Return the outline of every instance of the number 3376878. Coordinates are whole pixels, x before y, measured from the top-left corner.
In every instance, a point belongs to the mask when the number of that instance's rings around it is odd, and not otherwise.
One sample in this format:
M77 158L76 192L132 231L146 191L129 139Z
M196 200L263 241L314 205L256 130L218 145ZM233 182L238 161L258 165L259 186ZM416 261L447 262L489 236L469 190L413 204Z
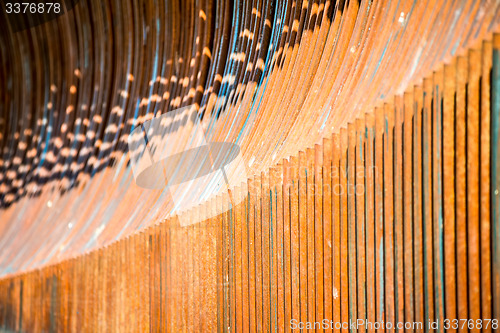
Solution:
M493 329L497 329L499 326L499 319L479 319L475 320L471 319L455 319L451 320L446 318L444 321L444 328L447 329L479 329L483 328L487 329L491 327Z
M29 13L33 14L40 13L38 14L45 13L61 13L61 7L60 3L49 3L51 2L43 3L29 3L23 2L25 3L6 3L6 8L5 6L6 13L10 14L12 13L16 14L21 13Z

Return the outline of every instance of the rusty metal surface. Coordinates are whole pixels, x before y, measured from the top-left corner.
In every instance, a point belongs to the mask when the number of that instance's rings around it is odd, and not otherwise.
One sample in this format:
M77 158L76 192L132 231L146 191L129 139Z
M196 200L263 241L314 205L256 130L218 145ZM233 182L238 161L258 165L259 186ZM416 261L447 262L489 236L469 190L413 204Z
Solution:
M31 332L52 331L289 332L291 319L304 322L334 321L331 327L315 326L315 331L349 332L343 323L364 319L374 322L419 322L425 326L405 329L409 332L426 332L430 321L438 320L442 332L445 319L500 319L500 224L498 146L500 103L500 70L499 3L495 1L309 1L216 1L158 2L81 0L63 16L32 28L15 32L7 20L0 20L0 297L0 329ZM249 177L241 174L240 185L201 202L197 207L177 214L167 191L142 189L135 184L127 150L127 138L135 127L166 112L194 104L208 140L233 143L240 147ZM356 328L359 332L395 331L394 327L367 326ZM458 327L459 331L496 331L491 327ZM184 226L186 220L204 222Z

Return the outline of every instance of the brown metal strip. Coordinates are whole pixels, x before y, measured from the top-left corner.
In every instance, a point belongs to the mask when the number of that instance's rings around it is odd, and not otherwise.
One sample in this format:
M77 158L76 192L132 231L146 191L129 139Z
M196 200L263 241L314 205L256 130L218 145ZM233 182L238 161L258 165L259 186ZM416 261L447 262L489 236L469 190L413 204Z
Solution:
M454 126L455 122L456 64L454 61L444 67L443 115L443 197L444 219L444 231L445 287L446 302L445 317L450 320L457 319L456 282L456 238L455 231L456 227L455 222L455 135ZM452 326L449 331L457 331Z
M250 178L247 183L248 189L248 242L249 250L248 254L249 272L249 318L250 331L254 332L256 328L256 313L257 309L256 292L256 263L255 252L256 254L255 245L255 223L256 219L255 214L255 194L254 181Z
M297 200L298 208L298 221L299 243L298 253L299 257L299 273L300 303L300 322L308 322L308 251L307 242L308 238L307 229L308 226L307 221L307 172L306 174L307 166L307 161L305 152L300 151L298 159L298 202Z
M357 296L358 292L357 275L357 253L356 234L357 228L356 205L356 196L355 192L356 180L356 145L357 141L356 134L356 125L350 122L347 127L348 139L347 146L347 163L345 168L345 172L347 176L347 186L342 193L347 197L347 230L348 254L349 304L349 317L350 321L355 322L357 321Z
M344 261L342 257L344 245L341 241L342 235L343 211L342 212L343 203L341 193L342 186L341 181L340 168L342 157L342 153L340 148L342 137L338 134L334 134L332 138L332 193L332 238L333 259L332 263L333 275L333 285L332 289L333 303L333 319L334 323L341 322L345 317L346 312L343 308L342 301L346 298L341 298L341 294L343 294L342 284L343 280L341 275ZM334 326L334 332L336 333L340 332L340 326Z
M423 108L422 117L422 192L423 224L423 261L425 269L424 272L425 321L435 320L434 295L434 274L433 251L433 225L432 214L433 210L432 173L432 99L433 85L431 79L424 79L423 88L423 97L422 104Z
M492 282L493 318L500 318L500 193L499 195L500 187L500 118L500 34L494 34L493 39L493 59L491 81L492 79L491 129L491 188L492 240Z
M376 292L376 259L377 249L375 243L375 231L376 227L375 220L375 174L376 170L375 163L375 116L372 111L365 114L365 127L363 135L365 136L365 145L364 152L365 164L364 168L365 180L364 184L365 202L366 236L366 309L368 321L374 323L377 317L376 307L377 303ZM367 332L374 333L376 329L372 326L369 326Z
M442 68L434 73L433 78L433 92L432 96L433 100L432 118L432 161L433 223L434 232L433 236L434 244L434 263L435 311L436 319L439 323L443 323L445 318L445 309L444 290L445 286L444 275L444 249L443 218L443 192L442 155L442 122L443 86L443 71ZM444 332L444 325L439 325L437 332Z
M468 315L467 274L467 237L466 188L466 98L467 70L468 66L466 57L457 57L456 107L455 134L456 140L456 158L455 162L456 178L456 217L457 271L457 306L459 319L468 319ZM467 331L460 326L459 331Z
M384 149L383 158L384 204L384 231L385 235L384 240L384 248L385 288L386 301L385 305L386 311L386 316L385 318L387 322L395 323L396 314L395 303L395 278L394 274L395 270L394 245L394 176L393 172L394 154L394 149L393 145L394 139L394 106L389 104L384 104ZM389 332L393 332L395 328L388 329Z
M333 224L332 215L333 217L332 207L333 203L332 198L332 161L333 143L332 139L324 139L322 145L323 151L322 162L322 188L323 192L322 197L322 222L323 238L322 242L323 248L323 286L323 315L325 319L333 321L334 318L333 313L333 282L334 284L333 276L334 272L333 263ZM325 330L325 332L332 333L332 328L330 327Z
M250 322L250 306L249 273L249 222L248 215L249 211L248 200L248 190L246 184L242 184L241 189L240 197L238 200L239 204L241 207L242 231L241 235L242 247L242 282L243 298L242 302L243 316L243 332L249 332Z
M365 156L366 152L365 139L365 118L358 118L355 124L356 128L355 137L355 166L354 170L355 176L355 185L352 193L355 197L356 211L356 250L357 256L356 260L357 274L357 283L358 287L357 294L357 318L363 319L367 318L367 295L366 291L367 287L366 268L366 242L365 207L366 183L365 185L366 175ZM365 332L366 325L358 328L358 332Z
M402 96L396 96L394 103L394 171L394 243L395 265L394 269L395 273L395 325L401 322L406 323L405 312L405 294L404 258L404 243L405 245L404 234L403 207L403 129L404 113L404 101Z
M481 63L481 52L477 49L471 49L468 54L468 59L469 63L468 70L467 97L467 215L468 223L467 230L468 252L469 258L480 258L480 199L479 195L480 189L480 131L480 85ZM480 272L480 260L468 260L468 271L469 315L469 319L475 320L481 319L481 306L480 285L481 281ZM479 332L480 330L476 325L469 331L474 332Z
M262 309L262 320L263 324L262 329L266 332L270 330L270 318L271 314L270 303L270 268L271 264L270 259L270 198L269 179L268 174L263 172L261 175L262 192L261 193L261 222L262 227L261 231L262 243L262 270L263 274L262 285Z
M347 157L348 133L346 129L342 128L340 131L339 146L343 147L338 150L340 158L339 159L338 169L339 175L339 190L338 194L340 198L340 226L339 230L340 258L340 281L339 296L341 305L340 306L340 323L349 322L350 317L349 288L349 258L348 235L348 198L346 193L348 188L347 171ZM342 332L348 332L348 327L342 326Z
M414 274L415 296L415 322L424 322L426 318L425 303L425 298L424 294L425 290L424 277L425 272L424 267L424 255L423 216L423 197L422 182L423 178L422 161L423 154L422 149L422 132L423 110L423 91L421 86L415 86L413 90L413 109L414 115L412 127L413 131L413 141L412 145L413 149L413 162L412 166L413 176L412 180L413 192L413 205L412 210L414 218L413 230L414 238ZM424 331L423 328L417 328L416 332L420 333Z
M481 84L480 139L480 197L481 237L480 241L481 247L481 314L482 318L492 318L492 313L491 296L492 298L491 279L491 206L490 202L491 174L490 170L491 166L491 157L490 150L491 138L490 134L491 126L491 95L490 91L491 87L491 80L490 75L492 68L492 43L486 40L482 45L481 72ZM492 331L491 326L483 328L483 332L488 333Z
M384 223L384 180L383 176L384 156L384 110L381 108L375 108L375 130L374 157L375 161L374 186L374 212L375 234L375 270L376 320L381 322L386 320L386 309L385 304L386 300L385 287L385 263L384 244L385 240ZM383 333L386 330L382 329Z
M255 219L255 237L254 241L255 247L255 270L256 278L255 276L256 299L256 310L257 332L261 332L264 326L263 317L263 301L264 297L263 290L263 275L262 244L262 205L261 207L262 199L262 190L261 186L262 182L260 175L254 177L255 199L254 213Z
M293 262L292 257L292 230L293 232L291 221L291 202L293 188L292 183L291 163L287 160L283 160L283 244L284 252L283 256L284 262L284 282L285 294L284 307L285 315L284 320L285 324L284 329L285 332L290 332L290 321L294 318L298 319L298 317L294 317L294 313L292 309L292 302L294 303L293 285L294 281L292 267Z
M235 308L232 308L236 311L235 325L234 327L237 332L243 332L243 328L244 324L243 319L243 295L242 256L242 228L243 224L242 217L242 205L239 201L241 194L241 187L237 187L232 191L232 195L236 202L233 209L234 215L234 237L233 241L234 247L234 272L235 278L233 286L235 290Z
M305 200L301 205L305 205L306 209L306 223L307 247L306 245L307 253L307 307L308 311L307 322L315 322L316 308L316 295L317 289L316 285L315 248L316 243L315 238L315 194L315 165L314 167L315 156L314 149L308 148L306 151L305 160L305 183L304 194L303 196Z
M413 155L414 151L413 146L413 122L415 118L414 107L414 98L413 91L405 93L403 97L403 139L402 143L403 151L403 172L402 176L403 184L403 227L404 275L404 317L406 322L415 322L415 306L414 259L414 236L414 215L412 209L414 204L412 183L413 179ZM416 330L414 327L406 328L407 333L412 333Z
M291 248L291 297L292 307L291 320L300 320L301 318L300 269L300 250L299 243L300 239L299 227L298 198L299 194L298 173L298 157L291 157L290 162L290 220L291 218L290 227L290 232L291 236L290 240Z
M314 312L315 322L322 322L326 317L324 313L324 251L323 208L323 198L324 194L323 175L323 147L319 145L315 145L314 152L314 163L313 167L314 173L314 180L313 203L310 204L314 206L314 234L313 241L315 253L314 261L315 261L313 274L315 275L315 314ZM318 332L323 332L323 325L315 330Z

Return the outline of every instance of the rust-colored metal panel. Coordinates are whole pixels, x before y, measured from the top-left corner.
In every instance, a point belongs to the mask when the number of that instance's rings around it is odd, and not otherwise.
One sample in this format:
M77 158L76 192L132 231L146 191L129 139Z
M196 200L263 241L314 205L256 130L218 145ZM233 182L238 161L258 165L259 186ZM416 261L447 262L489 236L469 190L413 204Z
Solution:
M216 288L218 281L216 267L216 256L217 240L216 236L218 229L218 225L216 221L215 208L216 202L213 197L208 207L208 218L206 222L206 229L204 230L205 236L205 241L208 246L208 251L203 251L203 247L201 250L206 256L206 263L203 267L208 267L208 275L206 279L204 279L205 273L202 266L200 267L198 273L201 280L205 281L205 285L207 297L205 312L207 319L204 323L202 330L206 327L209 331L214 332L217 328L218 319L214 310L217 308L217 292Z
M216 276L217 300L217 332L219 333L224 331L224 324L226 308L226 303L224 286L225 276L225 267L224 263L225 257L224 240L224 227L222 219L222 198L220 195L215 198L214 208L216 211L216 217L214 221L214 228L216 228L217 237L216 241L217 269ZM246 221L247 231L248 229L248 214L245 220Z
M263 317L263 299L264 295L263 288L263 266L262 233L263 226L262 219L262 182L261 175L259 175L254 177L255 198L254 204L255 216L255 271L256 276L255 278L256 300L256 311L257 331L261 331L264 326Z
M298 163L297 192L298 196L297 205L298 210L297 214L298 226L298 259L299 273L298 277L300 292L299 291L300 321L303 322L307 322L308 320L308 250L307 244L308 236L307 211L308 208L307 203L307 166L306 153L302 151L299 151L298 158Z
M403 212L403 145L403 121L404 117L403 96L396 96L394 103L394 164L394 194L394 261L395 265L394 269L395 287L395 297L394 301L395 307L395 322L406 322L404 308L405 310L404 297L404 266L403 249L404 245Z
M284 270L284 289L285 297L284 304L285 310L284 319L285 323L290 322L293 317L294 313L292 309L294 293L292 293L294 280L292 270L292 233L291 214L292 180L293 174L291 170L292 166L289 161L285 159L283 162L283 226ZM284 329L285 332L290 332L290 326L285 324Z
M265 1L113 1L81 0L57 18L32 27L28 14L1 12L0 59L0 332L277 332L364 332L497 331L500 312L500 210L499 197L500 49L500 4L496 1ZM180 128L201 129L206 143L232 144L245 168L235 170L223 165L220 180L200 174L184 183L155 190L142 188L134 166L133 129L142 129L149 148L153 122L186 105L196 112L176 123ZM180 147L187 144L179 133L167 145ZM196 162L186 167L174 166L179 173L200 167ZM210 163L225 156L210 156Z
M290 181L289 183L290 187L289 192L290 190L290 230L291 238L290 236L291 252L291 303L292 301L291 308L292 310L290 320L301 320L301 303L300 272L300 248L299 244L300 240L299 225L298 200L299 192L298 176L299 172L298 158L293 156L290 160Z
M365 213L365 197L366 189L365 180L367 171L365 164L365 125L364 118L360 118L356 121L355 141L355 165L354 169L355 177L355 185L352 194L355 198L356 209L355 213L356 217L356 248L357 286L357 318L367 318L367 295L366 291L367 287L366 270L366 236ZM366 325L357 329L361 332L366 332Z
M384 128L383 133L383 193L384 207L383 211L384 217L384 252L385 296L385 321L394 323L396 318L395 307L395 282L394 267L395 265L394 250L394 176L393 172L394 166L394 106L391 104L384 104L383 111L384 116L383 121ZM393 332L394 328L387 328L387 332Z
M241 228L242 230L241 234L242 250L241 257L242 263L242 284L243 298L242 302L243 324L244 331L246 332L249 330L250 322L249 324L250 313L249 290L249 247L248 242L249 238L248 227L248 200L246 200L247 196L248 190L245 185L242 184L240 196L236 201L241 203L239 205L241 208L241 216L242 224ZM214 224L211 228L218 228Z
M416 300L416 290L415 275L416 254L417 252L415 238L416 236L414 232L415 226L418 222L412 208L414 207L415 200L413 196L412 180L414 179L413 165L414 161L413 155L415 151L413 126L416 116L414 104L414 91L409 91L404 94L403 99L403 118L402 139L403 153L402 151L403 167L402 173L403 191L402 205L403 213L403 230L404 272L404 301L405 321L411 322L422 321L417 319L416 310L420 305L415 304ZM411 333L419 330L411 327L406 330Z
M479 173L480 161L480 139L479 135L480 121L480 89L481 57L480 50L473 48L468 53L469 66L468 67L467 102L467 209L468 227L467 231L468 251L468 256L472 258L480 258L480 224L479 207L480 203L479 196L480 177ZM480 260L468 260L468 274L469 314L469 318L474 321L481 319L480 288ZM477 327L473 327L470 331L475 332L481 331Z
M375 161L375 119L373 113L367 112L365 116L365 125L364 134L366 143L364 148L365 162L365 205L366 231L366 298L367 304L366 308L368 321L375 322L377 317L376 314L377 303L376 292L376 259L375 234L376 230L374 201L375 203L375 174L376 170ZM376 332L374 327L368 327L368 333Z
M433 87L432 79L428 78L423 81L422 118L422 179L423 239L423 263L425 268L424 275L425 321L435 320L435 303L434 274L435 266L433 260L433 221L432 216L433 208L432 173L432 96Z
M324 253L323 206L324 185L323 184L323 147L319 145L315 145L314 150L314 162L312 164L311 174L314 170L314 185L312 193L313 199L309 204L314 207L314 237L311 237L315 252L313 272L315 283L315 288L312 290L315 294L315 310L314 314L315 322L320 322L326 318L324 310ZM323 332L323 324L316 332Z
M384 156L384 114L383 109L379 107L374 109L375 125L374 156L375 163L374 184L374 210L375 232L375 272L376 320L380 322L385 321L386 309L385 304L386 300L384 271L385 273L385 254L384 211L384 180L383 176Z
M491 105L491 190L491 212L492 216L491 220L492 226L492 268L493 272L492 277L492 291L493 313L493 317L497 319L500 315L500 223L500 164L499 160L500 156L500 73L500 35L496 33L493 37L493 53L491 81L492 88Z
M456 108L455 112L456 154L455 166L456 174L456 223L457 253L457 306L459 319L468 319L468 306L467 283L467 238L466 234L467 226L466 203L466 91L467 69L468 63L465 57L457 57ZM459 331L465 331L465 328L459 327Z
M224 238L224 244L223 248L224 256L223 258L224 262L224 280L222 281L224 292L224 308L223 331L227 332L233 323L233 315L234 311L232 311L233 307L232 288L232 256L231 258L232 249L231 245L232 239L232 232L230 216L230 210L228 206L230 203L228 199L228 195L223 195L221 204L222 212L222 223ZM253 277L255 275L250 275L250 286L252 286L252 280L255 284ZM251 261L250 272L255 271L254 266ZM253 224L253 218L250 221L250 230L252 230ZM251 245L250 249L250 253L252 253L253 248ZM249 234L253 237L253 232ZM252 306L252 301L249 305ZM256 294L252 293L251 296ZM255 295L253 299L255 301ZM249 182L250 187L251 182Z
M248 216L247 220L248 232L248 262L249 268L248 270L249 274L248 278L249 298L249 315L248 319L250 328L254 331L256 324L256 282L255 249L255 211L254 207L255 203L255 194L253 179L249 179L249 182L247 183L248 189L248 198L247 202L248 208ZM225 329L228 327L225 323L224 327Z
M445 286L446 304L445 315L447 319L452 320L457 319L457 304L455 291L457 287L456 280L456 236L455 213L455 195L456 191L455 186L455 160L456 156L455 151L455 132L454 128L455 120L456 69L456 62L454 61L444 67L443 115L443 180L444 236ZM456 332L456 328L451 327L450 331Z
M355 149L357 141L356 134L356 127L354 123L350 123L347 127L347 141L345 146L347 150L346 155L346 162L343 169L341 164L341 172L346 175L346 186L342 191L342 196L346 198L347 206L346 234L347 238L347 253L346 253L348 264L347 274L349 297L348 306L349 320L353 322L357 321L358 315L357 304L358 300L357 296L358 290L357 261L358 257L356 245L357 245L356 234L357 229L356 212L356 197L355 193L356 179L356 149Z
M306 222L307 246L306 245L307 260L307 322L315 322L316 308L316 294L317 290L316 281L315 252L316 244L314 244L320 240L316 238L315 225L315 173L314 163L315 159L314 148L307 148L305 158L306 158L304 172L305 170L305 183L303 197L305 201L300 204L306 207Z
M340 268L340 286L338 295L340 299L340 323L348 322L351 317L350 308L350 292L349 269L348 271L349 263L348 232L348 198L346 194L346 191L348 187L347 172L348 163L347 159L348 131L343 127L340 132L339 141L339 146L344 148L338 149L339 155L339 160L338 167L339 179L340 215L340 225L338 229L339 233L340 255L339 254ZM343 332L347 332L349 327L341 327Z
M243 290L242 259L242 229L243 224L242 217L242 204L237 204L233 206L234 216L234 220L233 224L234 230L234 235L233 244L234 248L233 252L234 264L234 273L235 277L233 286L235 290L235 306L234 310L236 313L236 321L235 330L242 332L244 324L243 319ZM232 192L233 197L239 199L241 195L241 189L237 186ZM262 254L262 249L260 249L259 254ZM262 270L263 267L259 268Z
M432 192L433 208L432 212L433 226L433 241L434 251L433 255L434 261L434 284L435 294L434 292L435 317L438 323L444 322L445 316L444 283L444 240L443 227L444 223L443 218L443 197L442 150L442 127L443 83L443 70L441 67L438 71L434 72L432 79L433 84L432 89L432 108L431 112L432 132L430 138L432 138ZM436 331L444 333L444 328L441 324Z
M333 274L333 285L332 289L333 305L333 320L336 322L341 322L344 317L344 313L341 301L346 299L343 296L341 299L341 293L343 293L342 282L341 274L343 265L342 252L343 248L342 247L345 242L341 244L341 240L343 213L343 203L341 193L341 179L343 179L340 173L341 159L342 154L340 148L341 142L341 138L339 134L333 134L332 141L332 215L332 235L333 239L332 243L333 253L333 260L332 264ZM334 332L336 333L340 332L340 327L334 326Z
M270 311L271 313L270 305L271 301L270 300L270 265L271 267L270 257L270 194L268 173L261 173L261 195L260 199L261 211L261 227L262 247L261 251L262 259L262 298L261 302L262 306L262 319L263 325L262 327L263 331L270 331Z
M322 242L323 246L323 255L321 259L323 260L323 315L325 319L334 320L333 302L335 298L333 293L334 291L334 265L333 212L332 208L333 204L332 186L333 182L333 162L332 158L333 148L333 140L330 138L324 138L322 148L323 148L321 160L322 160L322 201L321 205L323 209L323 213L321 219L322 222L323 238ZM331 327L327 327L324 331L330 333L333 331Z
M481 70L481 81L480 142L480 192L481 240L481 274L481 315L485 318L492 318L491 269L491 201L490 203L491 175L491 154L489 149L491 142L491 99L491 95L490 91L491 87L492 44L489 40L482 43ZM491 326L483 330L488 333L492 331Z
M282 236L283 232L282 217L282 188L281 184L282 176L282 166L278 164L277 166L269 170L270 183L270 255L271 269L270 273L271 279L271 330L276 331L284 329L284 306L282 265L283 261L282 254ZM280 318L281 323L278 323L278 318Z

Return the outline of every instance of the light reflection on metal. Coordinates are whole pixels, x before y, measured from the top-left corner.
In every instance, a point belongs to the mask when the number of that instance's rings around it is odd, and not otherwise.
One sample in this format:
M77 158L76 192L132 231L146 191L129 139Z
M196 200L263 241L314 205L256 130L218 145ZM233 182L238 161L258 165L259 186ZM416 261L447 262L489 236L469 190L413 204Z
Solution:
M175 206L170 215L179 215L181 225L187 225L201 222L195 217L181 218L185 215L179 213L194 207L237 186L248 177L244 160L241 155L240 147L230 142L208 142L205 137L196 107L189 106L166 113L147 121L134 129L128 138L130 160L136 184L146 189L160 189L168 192ZM237 205L238 201L230 195L231 207Z

